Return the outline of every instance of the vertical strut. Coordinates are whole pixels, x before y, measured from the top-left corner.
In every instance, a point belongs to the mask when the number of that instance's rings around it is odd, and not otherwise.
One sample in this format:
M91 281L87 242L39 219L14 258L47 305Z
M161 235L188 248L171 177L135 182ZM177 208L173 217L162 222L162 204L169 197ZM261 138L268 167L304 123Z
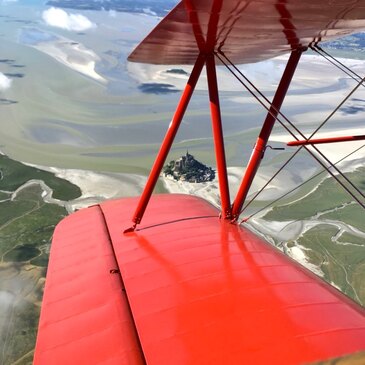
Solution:
M206 56L206 65L208 84L212 125L215 149L216 160L218 173L218 178L222 209L222 218L231 218L231 208L228 182L226 160L225 154L223 133L220 109L218 90L214 56L212 53Z
M301 56L302 52L301 50L294 50L291 54L286 67L279 84L269 111L267 115L249 161L243 178L232 208L232 212L233 220L236 221L240 215L242 207L251 186L253 180L260 165L269 138L273 127L287 92L293 76Z
M159 151L152 168L146 184L141 196L132 220L134 224L134 228L126 230L128 231L133 230L136 225L140 223L151 196L160 174L172 144L182 120L200 75L205 62L205 55L200 54L197 59L189 79L184 90L169 127L167 131Z

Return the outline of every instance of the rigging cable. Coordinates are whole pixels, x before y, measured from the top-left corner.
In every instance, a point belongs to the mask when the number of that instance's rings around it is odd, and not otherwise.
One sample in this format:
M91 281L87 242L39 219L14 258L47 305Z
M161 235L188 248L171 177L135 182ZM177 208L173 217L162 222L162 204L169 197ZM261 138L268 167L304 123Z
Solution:
M247 209L247 207L251 205L253 202L269 184L273 181L286 166L293 160L295 156L299 153L303 146L300 146L295 152L277 171L265 184L253 197L241 210L239 214L239 215L242 214L243 211ZM322 172L325 171L324 169Z
M265 206L241 221L240 224L246 222L254 216L261 212L285 197L314 179L319 176L325 172L326 172L326 169L324 169L307 180L289 191L283 195ZM336 162L335 165L336 165L365 147L365 144L364 144L341 159Z
M306 140L308 140L313 137L334 114L363 83L365 80L365 76L361 81L342 101L326 119L311 135L308 139L301 132L283 113L274 106L271 103L261 91L234 65L222 51L219 53L215 53L218 58L232 74L246 89L268 112L272 116L283 126L283 128L297 140L300 140L296 136L281 120L278 116L279 115L295 130ZM316 146L311 147L330 165L329 167L324 164L307 146L303 146L312 156L315 160L325 168L328 172L347 192L361 206L365 209L365 204L358 199L355 194L349 190L347 186L342 182L339 179L330 169L332 167L355 189L357 193L364 197L364 195L341 171L336 168L334 164L321 152L320 152ZM239 74L243 78L248 82L251 86L270 106L270 109L231 69L225 61L220 57L220 53ZM274 115L272 111L273 109L278 115Z
M317 44L310 46L311 49L324 58L333 65L357 82L362 79L361 76L347 66L322 48Z
M330 57L326 55L321 53L319 49L315 48L315 46L311 46L310 48L319 55L325 59L334 66L351 78L357 82L359 82L358 75L351 70L346 67L347 68L343 68L342 66L346 66L340 62L335 59L336 58L331 59Z
M297 140L298 139L290 129L276 116L273 113L270 109L272 109L286 121L295 131L299 133L302 138L306 140L310 140L333 116L360 86L365 80L365 76L358 84L342 101L333 111L307 139L302 132L279 110L274 106L272 104L266 97L228 58L221 50L220 52L222 55L238 73L241 77L247 81L251 86L270 106L269 109L249 88L228 66L226 62L224 62L218 54L216 54L219 59L233 75L270 114L272 116ZM343 177L357 192L360 195L365 199L365 196L343 173L332 164L332 163L316 146L312 145L312 147L329 165L335 169L337 173ZM360 201L355 198L355 197L347 188L322 162L308 147L304 146L304 147L320 165L329 170L328 171L337 181L359 204L365 208L365 205Z

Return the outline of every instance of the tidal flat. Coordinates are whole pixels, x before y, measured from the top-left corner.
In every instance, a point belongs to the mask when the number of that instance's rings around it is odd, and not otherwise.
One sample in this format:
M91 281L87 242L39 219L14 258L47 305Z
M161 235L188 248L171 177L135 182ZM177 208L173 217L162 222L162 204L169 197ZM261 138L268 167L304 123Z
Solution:
M18 2L1 3L0 36L3 45L0 70L11 82L11 87L0 92L0 114L2 125L0 136L0 149L11 158L0 156L0 253L1 257L0 270L0 364L31 364L52 231L58 221L71 211L103 199L139 194L142 188L191 70L191 66L158 66L127 63L126 58L134 47L159 20L155 15L77 10L96 26L85 32L56 28L45 23L41 16L46 6L34 1L28 5ZM338 186L322 175L317 177L274 204L269 204L321 170L306 151L301 151L292 162L244 212L243 217L262 211L248 222L249 227L361 304L365 306L364 280L365 244L364 212L349 201ZM355 83L320 58L309 53L304 55L282 110L307 137L350 90ZM266 112L219 66L218 73L227 158L233 199ZM206 77L204 71L168 159L176 159L188 151L205 164L215 167ZM364 90L360 88L322 130L327 134L363 134ZM285 151L267 150L249 197L253 197L295 151L285 146L289 138L278 125L270 141L272 147L285 147ZM271 99L282 74L287 55L257 64L240 66L241 70ZM156 192L187 192L205 197L215 205L219 204L217 181L204 185L167 184L160 178ZM365 154L365 148L339 165L348 173L363 190ZM343 144L322 149L336 162L361 145L357 143L350 148ZM365 64L355 52L342 53L344 63L361 74L365 74ZM50 189L60 202L45 201ZM33 166L15 162L22 161Z
M28 6L19 3L2 6L7 18L0 18L0 32L5 51L4 62L0 63L0 72L10 75L21 65L23 78L12 77L12 87L2 93L3 99L15 101L1 106L0 113L3 127L0 136L0 149L14 159L34 164L64 168L81 168L102 172L142 172L146 175L172 117L181 92L191 70L190 66L177 67L178 72L171 72L172 66L157 66L127 63L126 58L135 46L158 21L158 17L144 14L114 13L103 11L81 11L96 26L86 32L73 32L47 25L40 16L45 6ZM352 85L351 81L336 70L331 68L319 57L310 54L304 55L282 111L300 127L304 133L308 133L325 117ZM227 141L227 158L229 166L244 166L266 112L221 66L218 72L224 131ZM214 164L210 117L206 77L204 71L172 149L173 159L182 149L194 148L208 164ZM287 55L275 59L240 67L267 97L271 98L282 73ZM361 110L363 98L360 93L329 124L343 130L361 128ZM362 60L345 60L346 64L361 74L365 68ZM351 122L341 122L351 114ZM20 13L25 23L18 22ZM280 134L283 130L279 128L275 133Z

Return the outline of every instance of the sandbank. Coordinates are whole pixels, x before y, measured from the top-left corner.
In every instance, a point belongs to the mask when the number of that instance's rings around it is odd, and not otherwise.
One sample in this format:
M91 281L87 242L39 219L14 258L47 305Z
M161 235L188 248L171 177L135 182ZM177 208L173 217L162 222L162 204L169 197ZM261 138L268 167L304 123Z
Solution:
M93 51L80 44L59 36L56 40L42 42L32 45L36 49L50 56L59 62L72 69L86 76L103 83L107 83L107 80L97 73L95 69L96 62L100 61L99 56Z

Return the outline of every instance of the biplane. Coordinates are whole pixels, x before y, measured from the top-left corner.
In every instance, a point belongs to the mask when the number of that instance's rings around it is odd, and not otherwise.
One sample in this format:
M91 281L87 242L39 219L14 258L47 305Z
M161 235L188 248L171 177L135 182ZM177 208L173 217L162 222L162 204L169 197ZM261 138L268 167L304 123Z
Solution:
M124 198L105 202L79 211L67 217L56 227L51 250L34 359L35 365L70 364L200 364L304 364L351 354L365 349L365 312L363 308L253 233L243 225L238 224L244 202L261 161L274 124L279 122L293 137L292 145L305 147L336 180L340 172L316 147L317 143L362 140L364 136L341 136L334 138L315 138L316 131L308 138L281 112L281 107L302 54L309 48L323 53L320 43L365 29L365 0L184 0L179 3L134 50L129 57L130 62L170 65L194 65L169 126L141 197ZM216 65L224 65L237 73L236 64L253 63L284 54L291 53L272 101L259 97L267 113L234 201L230 197L216 71ZM219 210L198 197L171 194L151 195L204 66L206 70L221 206ZM354 199L364 208L364 195L345 186ZM259 92L244 74L237 74L256 96ZM364 78L359 77L356 89L363 84Z

